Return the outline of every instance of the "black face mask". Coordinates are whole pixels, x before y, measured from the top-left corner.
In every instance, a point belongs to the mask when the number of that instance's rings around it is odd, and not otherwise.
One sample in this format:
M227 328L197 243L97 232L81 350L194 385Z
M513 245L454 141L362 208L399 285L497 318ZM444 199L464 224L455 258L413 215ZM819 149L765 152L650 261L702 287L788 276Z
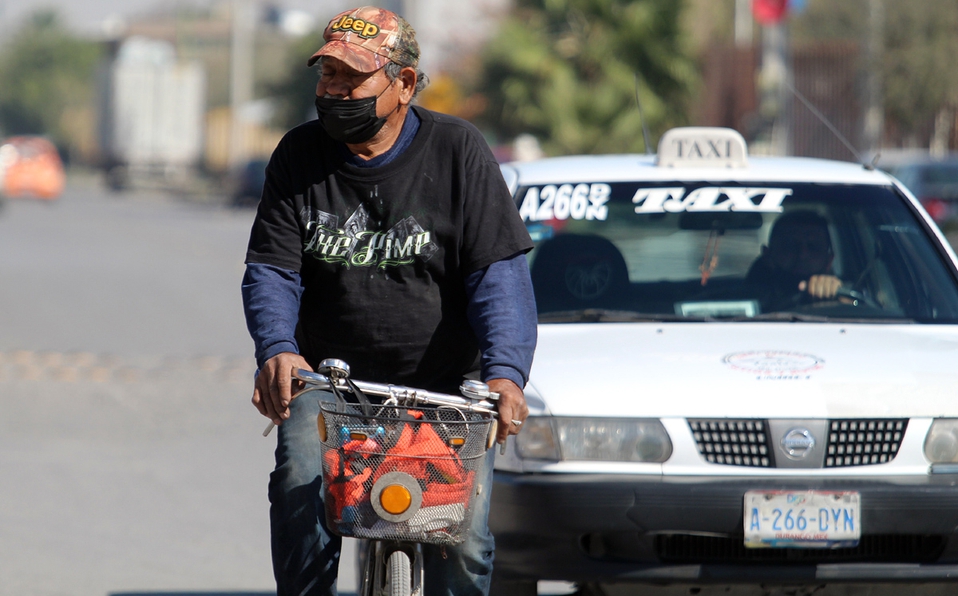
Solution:
M358 144L366 142L378 133L386 122L387 118L377 116L376 107L378 96L351 100L316 97L315 104L319 119L328 134L335 140L350 144Z

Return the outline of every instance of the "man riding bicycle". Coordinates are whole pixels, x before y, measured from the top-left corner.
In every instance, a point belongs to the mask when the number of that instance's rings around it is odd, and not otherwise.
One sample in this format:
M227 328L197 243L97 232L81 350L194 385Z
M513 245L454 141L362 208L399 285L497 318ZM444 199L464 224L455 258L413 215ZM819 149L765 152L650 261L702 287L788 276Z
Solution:
M410 105L427 80L418 67L419 50L413 29L398 14L366 6L333 17L324 33L325 45L307 61L321 70L315 94L318 119L292 129L280 142L269 162L263 195L251 233L243 283L244 306L259 368L252 400L258 410L279 426L276 465L269 482L273 562L278 594L334 594L341 540L326 528L322 499L322 466L317 428L318 401L292 398L294 369L313 369L322 358L341 358L351 365L354 378L455 393L463 377L477 372L500 397L498 442L519 431L528 411L523 394L536 344L536 314L525 253L533 247L492 154L479 132L465 121ZM488 594L494 544L486 525L494 450L490 450L477 480L483 487L465 543L454 547L424 547L427 596Z

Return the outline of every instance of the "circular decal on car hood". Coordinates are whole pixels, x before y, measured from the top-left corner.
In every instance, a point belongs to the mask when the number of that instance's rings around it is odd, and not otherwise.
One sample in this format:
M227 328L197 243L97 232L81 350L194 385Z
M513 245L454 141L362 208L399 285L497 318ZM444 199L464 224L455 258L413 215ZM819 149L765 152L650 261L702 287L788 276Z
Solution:
M724 357L723 361L733 369L753 374L765 376L790 376L801 375L822 368L826 362L821 358L813 355L803 353L783 351L765 350L733 353Z

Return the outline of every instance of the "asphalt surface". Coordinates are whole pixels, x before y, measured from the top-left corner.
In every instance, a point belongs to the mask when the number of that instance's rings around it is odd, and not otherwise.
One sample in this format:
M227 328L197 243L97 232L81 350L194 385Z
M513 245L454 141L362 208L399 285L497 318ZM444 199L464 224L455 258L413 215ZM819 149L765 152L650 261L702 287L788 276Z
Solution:
M252 344L245 329L239 288L252 213L147 193L112 195L85 184L70 187L59 201L10 200L0 214L0 595L75 596L190 594L237 596L274 593L270 560L266 486L275 440L260 436L267 421L249 405L253 369ZM346 550L340 589L353 590L351 548Z

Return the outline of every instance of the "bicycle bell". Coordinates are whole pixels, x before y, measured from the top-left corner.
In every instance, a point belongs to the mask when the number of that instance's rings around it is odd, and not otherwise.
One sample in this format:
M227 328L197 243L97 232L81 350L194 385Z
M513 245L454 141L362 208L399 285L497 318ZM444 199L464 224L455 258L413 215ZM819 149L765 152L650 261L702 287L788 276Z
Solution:
M497 393L491 392L487 384L479 380L465 379L460 387L460 391L465 397L476 400L489 399L495 400L499 397Z
M333 358L328 358L321 361L318 368L318 372L333 381L349 378L350 374L350 367L345 361Z

